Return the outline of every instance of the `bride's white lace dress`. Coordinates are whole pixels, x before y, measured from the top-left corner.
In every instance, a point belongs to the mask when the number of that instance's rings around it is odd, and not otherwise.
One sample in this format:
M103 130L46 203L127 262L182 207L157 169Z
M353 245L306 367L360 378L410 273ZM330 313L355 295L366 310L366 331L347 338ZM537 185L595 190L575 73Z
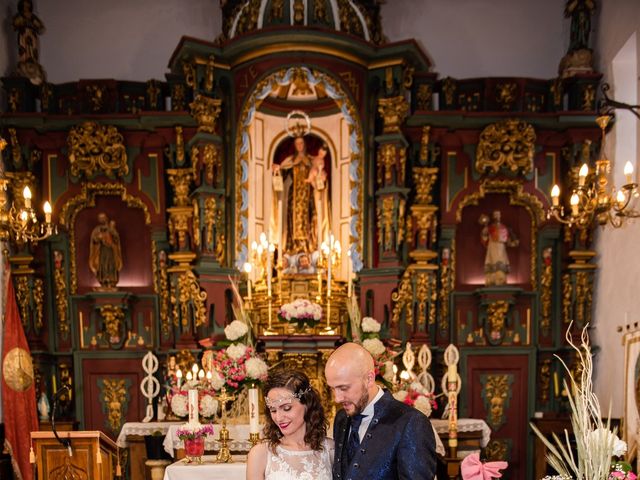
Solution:
M333 440L326 438L323 442L323 450L319 451L300 451L288 450L281 446L277 446L275 453L269 449L267 453L267 460L265 472L265 480L332 480L332 467L334 455L334 444Z

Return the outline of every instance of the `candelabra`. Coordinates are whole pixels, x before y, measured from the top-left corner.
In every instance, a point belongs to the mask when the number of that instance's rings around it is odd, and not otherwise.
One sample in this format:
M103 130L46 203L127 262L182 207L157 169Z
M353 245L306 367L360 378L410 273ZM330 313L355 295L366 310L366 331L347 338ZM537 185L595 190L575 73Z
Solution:
M255 241L251 245L252 251L251 258L254 265L260 268L262 272L259 279L265 278L267 289L268 317L268 326L263 332L264 335L273 335L277 333L273 329L272 323L273 321L272 303L273 299L272 292L272 279L273 261L276 245L270 242L266 234L262 232L259 237L259 243ZM249 271L252 269L249 266ZM245 272L247 267L245 265Z
M639 106L625 104L611 99L607 95L608 85L604 83L602 90L604 97L600 105L603 114L595 119L601 130L601 143L599 156L595 163L595 168L592 172L585 161L578 172L578 184L572 190L569 202L570 208L566 215L564 207L560 203L560 188L555 184L551 190L552 206L548 212L548 218L552 217L562 223L582 229L589 228L596 223L602 226L609 224L616 228L623 226L626 220L640 216L640 212L635 208L639 196L638 185L633 179L633 166L630 160L626 162L623 169L626 183L617 191L615 186L609 187L609 178L611 167L611 161L607 158L605 149L606 129L612 117L613 110L619 108L630 110L634 115L639 116L637 111Z
M334 235L330 233L328 240L321 244L321 255L322 263L326 264L327 278L327 301L326 324L322 331L323 334L330 335L335 333L331 325L331 314L332 280L332 268L339 268L341 255L341 246L339 241L335 239Z

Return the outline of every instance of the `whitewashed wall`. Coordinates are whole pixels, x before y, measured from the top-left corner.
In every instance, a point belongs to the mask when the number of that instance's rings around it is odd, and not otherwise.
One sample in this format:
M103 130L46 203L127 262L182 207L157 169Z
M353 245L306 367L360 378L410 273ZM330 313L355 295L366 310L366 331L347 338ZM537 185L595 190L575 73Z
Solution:
M595 384L596 392L606 410L611 398L612 404L612 416L617 417L622 416L623 402L623 352L621 342L621 334L616 331L616 326L625 324L625 315L630 325L640 320L640 222L636 220L634 224L615 230L609 228L598 232L596 247L598 268L594 317L595 328L593 340L601 349L597 358ZM596 32L595 39L599 54L596 59L598 63L598 69L605 74L605 80L614 83L612 61L631 36L636 32L636 43L640 37L640 2L625 0L607 0L598 3L599 13L598 28ZM630 158L613 158L617 178L625 160L631 160L638 170L637 153ZM616 127L607 140L609 144L608 150L610 158L616 150ZM640 57L636 56L636 66L640 64ZM636 52L640 52L640 45L636 45ZM637 91L638 81L636 76L635 83ZM636 137L639 132L636 124Z
M433 70L443 76L464 77L505 76L554 77L568 43L569 22L563 18L564 0L388 0L382 8L384 31L391 41L415 38L433 61ZM217 0L34 0L37 15L43 20L47 30L41 38L41 62L48 74L48 80L55 83L92 78L108 78L145 81L151 78L164 78L168 61L182 34L212 41L220 32L221 20ZM620 415L622 403L622 383L620 338L614 327L624 321L624 313L628 312L629 321L640 321L640 296L636 291L640 274L640 254L637 247L640 236L640 224L621 231L605 231L598 239L598 262L600 266L595 311L596 330L595 341L602 349L597 366L596 387L603 401L613 394L614 415ZM611 61L630 35L640 27L640 3L634 0L608 0L597 3L601 22L594 38L601 70L609 74ZM0 75L11 73L15 60L15 34L10 24L18 0L0 0Z

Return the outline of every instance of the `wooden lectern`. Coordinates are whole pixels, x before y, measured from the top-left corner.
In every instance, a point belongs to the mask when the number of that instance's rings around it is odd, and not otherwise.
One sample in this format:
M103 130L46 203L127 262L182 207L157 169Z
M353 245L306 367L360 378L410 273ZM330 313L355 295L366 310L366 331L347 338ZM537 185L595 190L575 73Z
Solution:
M60 439L70 439L73 456L69 456L68 449L56 439L53 432L47 431L30 432L36 458L37 472L37 478L41 480L59 478L76 478L84 480L112 480L116 478L117 448L116 444L101 431L69 431L57 432Z

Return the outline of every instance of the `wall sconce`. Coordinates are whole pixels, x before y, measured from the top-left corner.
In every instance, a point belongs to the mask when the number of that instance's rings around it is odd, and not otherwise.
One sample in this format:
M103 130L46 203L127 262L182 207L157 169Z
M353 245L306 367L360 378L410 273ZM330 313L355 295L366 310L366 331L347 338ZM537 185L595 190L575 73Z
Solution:
M20 209L13 205L8 208L8 201L7 190L10 180L3 175L4 172L0 172L0 240L5 241L13 238L17 243L37 242L43 240L52 235L57 233L57 226L52 224L52 207L48 201L44 203L43 209L45 219L43 224L39 222L36 212L32 206L32 193L28 186L25 186L22 193L23 199L23 205ZM6 141L0 137L0 154L7 145Z

